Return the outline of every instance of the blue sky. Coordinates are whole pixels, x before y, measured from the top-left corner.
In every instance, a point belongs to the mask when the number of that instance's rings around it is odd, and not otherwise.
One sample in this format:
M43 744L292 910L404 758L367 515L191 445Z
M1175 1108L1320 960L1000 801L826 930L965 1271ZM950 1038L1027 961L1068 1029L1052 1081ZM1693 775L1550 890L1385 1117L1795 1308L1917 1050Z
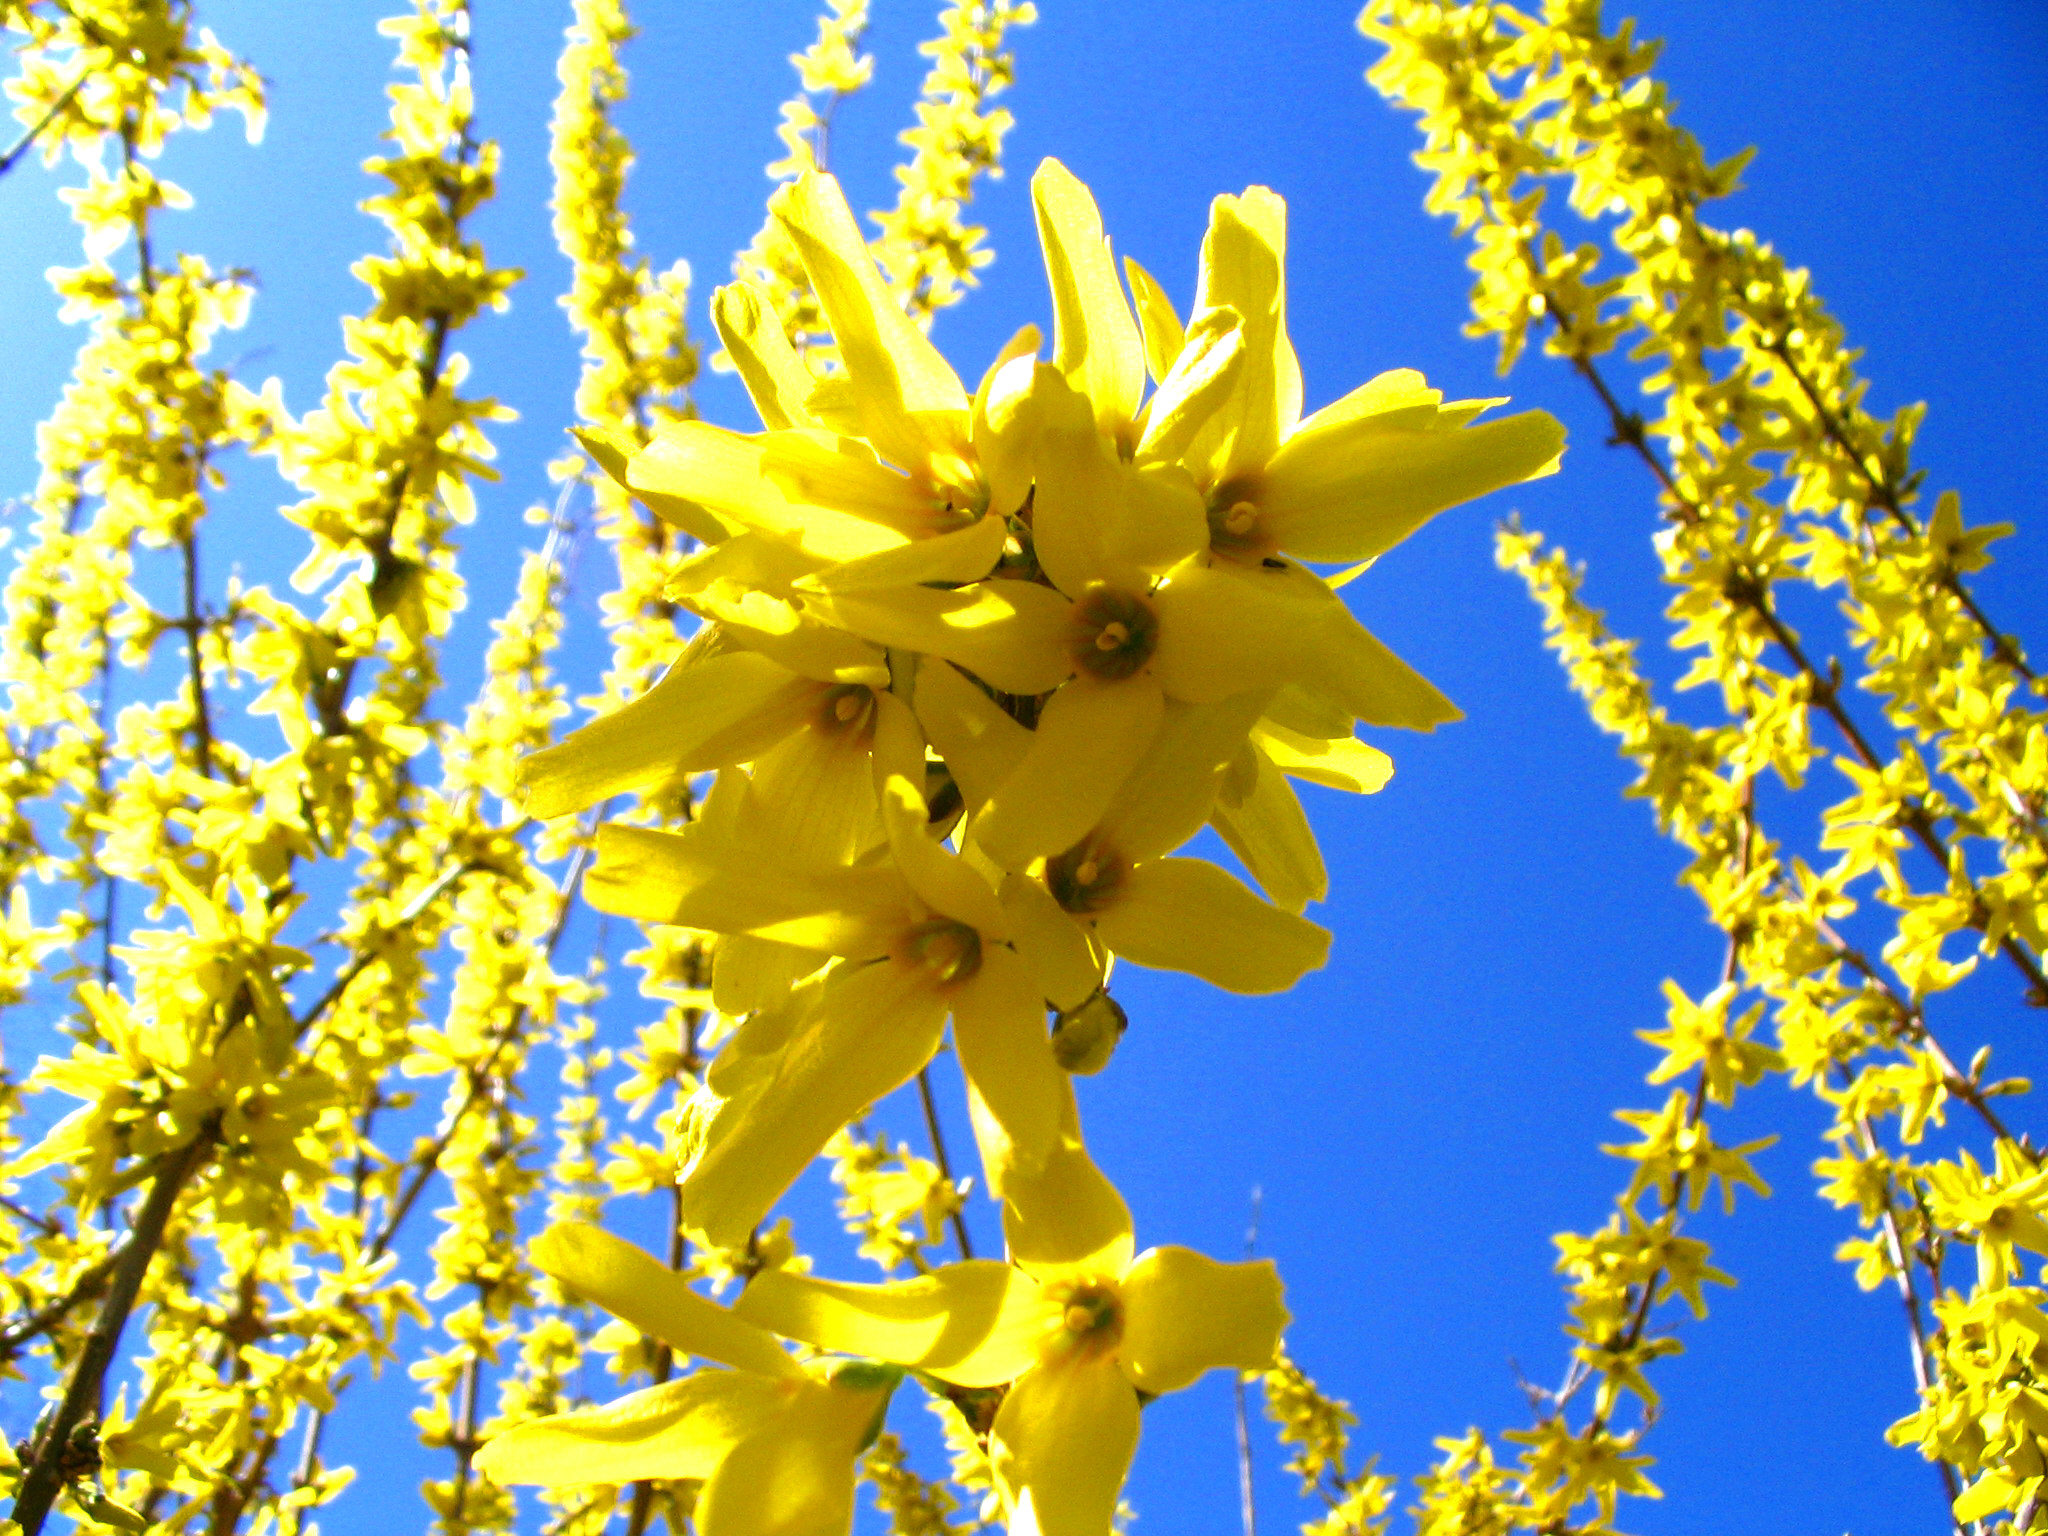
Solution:
M1238 1251L1253 1188L1263 1190L1260 1243L1289 1281L1295 1357L1358 1412L1357 1447L1405 1478L1427 1465L1433 1436L1527 1421L1514 1370L1551 1382L1564 1363L1550 1234L1597 1226L1625 1173L1596 1149L1618 1133L1611 1111L1660 1101L1642 1082L1664 977L1702 993L1718 969L1720 941L1673 879L1683 861L1620 790L1630 777L1540 648L1535 611L1490 561L1490 523L1514 509L1590 564L1590 595L1624 634L1661 635L1650 489L1567 371L1531 361L1508 388L1565 419L1573 441L1562 476L1444 516L1346 591L1365 620L1463 706L1469 719L1430 738L1384 739L1398 773L1377 798L1307 792L1336 887L1320 918L1338 935L1331 965L1284 999L1231 1000L1183 977L1119 973L1134 1028L1109 1072L1083 1086L1090 1141L1137 1211L1141 1240ZM1948 4L1648 0L1630 9L1670 45L1660 70L1713 157L1758 145L1745 190L1720 211L1804 264L1864 355L1876 409L1928 400L1920 460L1973 518L2021 525L1979 590L2007 627L2042 638L2048 565L2037 524L2048 463L2048 216L2048 13L2024 0ZM1313 407L1388 366L1416 366L1454 397L1500 393L1490 346L1460 337L1467 275L1447 227L1423 214L1414 129L1361 82L1375 51L1353 33L1351 0L1257 6L1220 0L1045 0L1040 25L1019 34L1010 174L974 206L999 255L980 292L939 322L936 339L970 378L1019 323L1048 318L1025 182L1039 156L1055 153L1096 190L1111 235L1187 306L1209 197L1260 181L1291 205L1290 316ZM1775 1086L1742 1105L1728 1134L1783 1136L1758 1162L1777 1197L1698 1222L1740 1284L1656 1371L1666 1413L1647 1443L1667 1499L1624 1509L1622 1527L1647 1533L1920 1530L1941 1519L1933 1471L1881 1439L1910 1401L1906 1348L1894 1299L1860 1294L1831 1254L1850 1226L1812 1196L1820 1112ZM270 136L254 151L230 128L178 142L163 171L197 196L166 237L260 276L254 319L220 348L250 380L277 373L295 409L311 406L361 292L346 268L372 241L358 165L383 123L381 3L209 0L200 13L273 81ZM571 407L575 349L553 300L565 277L547 234L545 129L562 5L481 6L477 72L486 129L505 143L503 198L479 223L494 259L527 269L512 309L464 338L475 387L518 408L465 556L473 603L451 669L458 687L475 681L485 618L501 608ZM685 257L699 274L691 321L759 220L775 110L812 23L806 4L697 5L641 0L627 125L641 157L630 191L640 241L660 264ZM0 183L0 298L10 361L0 373L0 496L32 487L33 426L59 387L78 337L55 323L41 271L73 250L45 173L25 168ZM1130 1496L1143 1532L1226 1533L1239 1528L1227 1381L1220 1377L1151 1409ZM931 6L876 0L876 84L840 113L832 153L857 208L883 205ZM223 504L207 575L280 581L294 558L271 517L284 492L266 466L248 466ZM402 1383L384 1382L329 1443L399 1484L435 1470L410 1444ZM2012 989L1997 975L1943 1005L1947 1036L2023 1072L2036 1052ZM1305 1517L1262 1434L1259 1507L1268 1532ZM363 1484L322 1522L336 1536L386 1528L390 1504ZM698 398L711 419L750 429L754 418L730 378L709 377ZM595 591L582 593L569 663L579 680L595 675ZM825 1195L798 1194L799 1237L828 1242ZM1653 638L1645 659L1667 679L1678 666ZM623 1033L635 1004L619 998L607 1021Z

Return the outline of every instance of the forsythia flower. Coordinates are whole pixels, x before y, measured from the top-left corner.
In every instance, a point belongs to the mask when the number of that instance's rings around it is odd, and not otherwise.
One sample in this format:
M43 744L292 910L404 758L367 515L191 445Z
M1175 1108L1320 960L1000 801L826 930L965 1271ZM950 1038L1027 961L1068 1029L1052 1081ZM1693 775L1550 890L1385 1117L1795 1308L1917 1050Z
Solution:
M852 1525L855 1459L878 1431L900 1372L843 1361L813 1374L782 1348L773 1335L694 1293L683 1278L641 1251L595 1227L566 1223L548 1230L530 1249L535 1264L573 1290L682 1353L697 1355L726 1369L702 1369L598 1407L533 1419L489 1440L476 1456L476 1468L500 1483L560 1485L623 1483L641 1479L703 1479L693 1524L701 1536L842 1536Z
M898 1363L962 1388L1008 1387L989 1434L992 1461L1011 1530L1049 1536L1105 1536L1138 1439L1141 1397L1181 1390L1209 1369L1265 1370L1274 1364L1286 1318L1280 1281L1270 1261L1221 1264L1186 1248L1161 1246L1136 1257L1128 1210L1071 1133L1037 1176L1012 1178L1010 1211L1014 1264L969 1260L916 1279L875 1285L844 1284L777 1272L760 1275L735 1306L740 1316L820 1347ZM1019 1211L1037 1230L1029 1237L1017 1231Z

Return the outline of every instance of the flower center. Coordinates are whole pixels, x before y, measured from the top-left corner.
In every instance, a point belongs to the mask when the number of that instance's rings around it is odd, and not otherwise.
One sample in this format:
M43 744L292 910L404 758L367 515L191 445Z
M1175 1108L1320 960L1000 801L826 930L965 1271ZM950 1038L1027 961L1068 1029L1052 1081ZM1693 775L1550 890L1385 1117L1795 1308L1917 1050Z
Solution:
M1041 1343L1040 1356L1048 1362L1074 1357L1097 1358L1114 1352L1122 1339L1123 1323L1121 1299L1115 1284L1100 1277L1056 1281L1046 1287L1046 1297L1059 1311L1059 1323Z
M835 685L826 689L820 698L812 721L816 728L827 735L835 736L857 732L864 737L872 733L876 705L873 691L864 685Z
M1276 546L1263 526L1262 510L1256 498L1257 488L1251 480L1241 477L1218 486L1210 498L1207 512L1211 546L1218 553L1245 558L1259 558L1273 553Z
M1158 619L1151 605L1142 595L1100 583L1092 584L1070 610L1068 652L1077 669L1104 681L1116 681L1134 675L1148 663L1157 647Z
M950 918L936 917L914 925L905 933L897 952L898 958L910 966L924 970L941 989L962 985L978 974L982 963L981 937L974 928Z
M1087 839L1048 861L1044 875L1045 884L1060 906L1072 914L1083 915L1101 911L1113 903L1120 892L1129 871L1128 862L1099 839Z

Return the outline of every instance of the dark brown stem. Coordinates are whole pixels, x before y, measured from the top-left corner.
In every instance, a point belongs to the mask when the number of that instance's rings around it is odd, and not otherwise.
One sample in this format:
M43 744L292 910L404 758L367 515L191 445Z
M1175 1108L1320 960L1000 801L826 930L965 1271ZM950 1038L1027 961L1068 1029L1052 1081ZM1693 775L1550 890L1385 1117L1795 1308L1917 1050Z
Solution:
M958 1186L954 1181L927 1067L918 1073L917 1082L921 1104L936 1163L954 1196L954 1207L950 1214L950 1221L960 1256L964 1261L974 1258L972 1247L958 1195Z
M1861 764L1872 770L1882 769L1882 760L1840 700L1837 685L1808 659L1796 636L1771 607L1768 592L1761 583L1733 583L1726 594L1731 602L1758 618L1807 684L1809 699L1825 713ZM1610 413L1616 444L1630 447L1666 488L1681 521L1697 522L1701 512L1677 493L1673 476L1648 443L1640 423L1622 411L1609 386L1589 359L1573 356L1573 367L1594 387ZM1901 804L1900 821L1947 875L1951 850L1925 806L1910 800ZM2048 1007L2048 976L2039 960L2022 942L2009 933L2000 937L1997 947L2027 980L2030 1000ZM1968 924L1981 933L1988 931L1989 918L1973 909Z
M82 69L74 81L51 105L37 121L28 127L0 157L0 177L10 172L31 149L43 133L68 107L86 83L91 73L90 69Z
M54 1328L80 1304L100 1294L119 1257L118 1251L103 1258L81 1274L67 1292L0 1332L0 1361L8 1360L18 1353L22 1345Z
M165 1155L114 1269L101 1309L74 1365L61 1401L33 1442L11 1516L25 1536L38 1536L62 1483L61 1461L75 1431L97 1410L107 1373L150 1264L162 1242L169 1219L186 1182L219 1137L217 1120L210 1120L189 1143Z
M1783 365L1811 406L1825 436L1844 454L1869 489L1871 504L1887 514L1907 533L1918 538L1925 531L1907 511L1898 487L1889 477L1880 473L1850 438L1847 429L1791 354L1789 346L1780 339L1765 348ZM2027 662L2015 643L1992 623L1973 594L1955 571L1944 570L1939 578L1942 586L1968 613L1999 659L2032 683L2039 681L2036 672Z
M198 600L198 556L195 532L188 530L181 540L184 608L182 623L185 632L190 687L192 691L192 712L189 728L193 745L194 767L203 776L212 778L214 745L200 643L201 619Z

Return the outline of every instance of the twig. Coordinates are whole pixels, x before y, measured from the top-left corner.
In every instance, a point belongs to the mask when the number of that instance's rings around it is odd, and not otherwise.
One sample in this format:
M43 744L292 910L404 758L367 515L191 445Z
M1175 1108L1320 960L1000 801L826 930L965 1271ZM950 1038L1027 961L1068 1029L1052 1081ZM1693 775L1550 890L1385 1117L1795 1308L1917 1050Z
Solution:
M936 1162L943 1177L955 1196L954 1207L950 1214L950 1221L961 1258L970 1261L974 1255L958 1194L958 1187L953 1178L936 1105L931 1089L928 1067L919 1071L917 1081L924 1116Z
M89 79L91 72L90 67L82 69L68 88L51 105L37 121L26 129L0 157L0 177L10 172L33 146L41 135L62 113L71 103Z
M121 1254L117 1251L104 1257L81 1274L67 1292L0 1333L0 1362L12 1358L24 1343L50 1330L79 1305L99 1292Z
M38 1536L63 1481L61 1462L74 1432L96 1408L107 1372L149 1266L163 1240L165 1229L185 1182L218 1138L218 1120L211 1117L193 1139L166 1156L114 1268L108 1294L77 1358L60 1403L33 1443L11 1516L24 1536Z
M1237 1446L1241 1519L1244 1536L1256 1536L1256 1516L1253 1481L1253 1466L1244 1372L1233 1372L1234 1411ZM1255 1254L1261 1214L1262 1190L1256 1185L1252 1191L1250 1215L1245 1237L1244 1254L1248 1262Z

